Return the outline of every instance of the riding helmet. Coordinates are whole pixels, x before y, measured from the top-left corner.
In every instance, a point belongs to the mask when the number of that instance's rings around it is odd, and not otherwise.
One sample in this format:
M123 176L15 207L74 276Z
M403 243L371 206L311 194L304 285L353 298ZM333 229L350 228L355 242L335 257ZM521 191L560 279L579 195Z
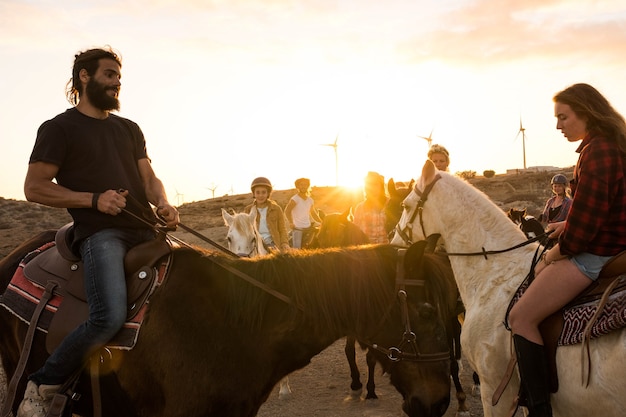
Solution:
M560 184L567 185L568 183L568 181L565 175L561 174L557 174L553 176L551 180L551 184Z
M265 177L257 177L252 181L251 186L251 191L254 192L254 188L258 186L262 186L267 187L269 192L271 193L273 189L273 187L270 181L270 180Z

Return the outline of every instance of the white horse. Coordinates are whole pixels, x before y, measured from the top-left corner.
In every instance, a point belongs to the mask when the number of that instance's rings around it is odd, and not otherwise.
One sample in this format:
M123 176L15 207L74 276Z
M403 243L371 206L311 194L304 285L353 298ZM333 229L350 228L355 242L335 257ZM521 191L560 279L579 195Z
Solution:
M226 210L222 208L222 215L225 225L229 227L227 238L229 250L243 257L253 257L269 254L263 244L262 238L256 225L256 220L257 212L254 206L250 213L241 213L229 214Z
M500 383L514 351L511 335L503 325L507 308L515 291L528 273L537 244L533 243L514 250L487 256L449 256L466 312L461 339L461 343L467 359L480 378L484 417L508 416L519 390L519 375L515 373L496 405L492 405L492 396ZM431 161L426 161L420 178L404 202L405 208L397 228L416 241L436 232L440 234L449 253L470 253L503 250L524 242L526 238L522 231L484 194L466 182L447 173L437 171ZM554 416L568 417L609 416L622 416L626 407L626 331L622 328L590 342L591 373L588 387L582 383L583 365L581 359L581 345L562 346L557 349L559 388L551 397ZM397 231L391 244L403 244L401 233ZM419 213L412 219L415 210Z
M232 215L222 208L222 215L225 225L229 227L227 238L229 250L240 256L247 257L253 257L266 255L269 253L264 247L262 238L256 224L257 211L253 206L250 213L234 213ZM286 399L292 392L289 383L288 375L280 381L279 388L279 399Z

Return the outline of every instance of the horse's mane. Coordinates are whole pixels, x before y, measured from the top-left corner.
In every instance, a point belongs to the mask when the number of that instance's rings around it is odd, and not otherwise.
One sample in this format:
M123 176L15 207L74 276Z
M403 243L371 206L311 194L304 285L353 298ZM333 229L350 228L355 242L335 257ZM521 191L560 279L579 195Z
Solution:
M469 221L473 222L474 227L466 228L464 230L472 230L473 236L455 236L455 238L468 241L477 241L488 242L505 238L503 244L514 242L519 243L521 239L525 239L525 235L509 219L502 209L495 204L485 193L476 188L465 180L452 175L446 172L438 172L441 177L434 189L440 189L443 193L436 193L438 198L444 198L443 202L437 202L438 209L442 210L450 207L448 196L454 195L454 198L460 202L460 206L452 207L454 219L453 223L465 224ZM477 216L467 216L466 208L472 208ZM456 230L460 229L456 224L452 224L450 228ZM426 211L429 205L427 201L425 207ZM485 248L489 249L503 249L501 248Z
M249 223L247 214L242 213L238 213L233 216L232 227L234 230L243 235L247 235L250 229L247 227Z
M203 254L187 249L175 250L175 262L193 268L198 283L216 281L227 294L219 295L228 299L223 308L224 319L233 324L249 326L252 330L263 326L264 320L276 307L275 301L283 304L271 295L221 267L217 263L227 264L287 296L294 302L289 314L281 313L281 317L271 320L280 320L290 326L303 321L318 328L339 333L346 332L348 323L355 324L354 329L364 330L375 321L380 321L394 301L394 289L396 250L390 246L369 246L364 248L336 249L325 249L287 253L280 253L261 258L233 259L218 253Z

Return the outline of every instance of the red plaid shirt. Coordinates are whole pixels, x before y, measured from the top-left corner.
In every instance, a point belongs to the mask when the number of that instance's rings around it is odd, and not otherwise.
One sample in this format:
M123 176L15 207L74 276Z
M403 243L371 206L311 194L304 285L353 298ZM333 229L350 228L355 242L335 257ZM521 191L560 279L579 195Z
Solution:
M567 218L565 229L559 240L561 254L573 255L585 252L601 256L613 256L626 249L626 161L616 142L600 136L593 136L588 135L576 151L580 153L574 174L574 179L571 184L574 195L572 205Z

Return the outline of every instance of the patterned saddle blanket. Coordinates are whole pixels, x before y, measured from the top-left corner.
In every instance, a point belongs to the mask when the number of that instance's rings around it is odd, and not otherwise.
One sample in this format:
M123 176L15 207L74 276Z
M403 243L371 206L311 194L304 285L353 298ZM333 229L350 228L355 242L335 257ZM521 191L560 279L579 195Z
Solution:
M37 323L37 329L47 334L46 346L49 352L78 324L86 321L88 314L88 307L80 290L73 290L72 287L82 287L82 284L69 284L70 281L82 281L82 264L78 261L70 261L63 259L57 251L55 243L51 242L28 254L20 263L5 293L0 296L0 305L29 325L34 312L43 297L47 281L53 280L59 283L42 312ZM133 280L141 283L141 288L129 288L129 300L127 320L120 332L106 345L111 348L128 350L133 348L136 343L141 325L147 312L149 296L163 283L169 264L169 257L165 257L157 264L143 267L131 277L127 278L127 285L132 285ZM71 274L79 274L78 280L72 279Z

